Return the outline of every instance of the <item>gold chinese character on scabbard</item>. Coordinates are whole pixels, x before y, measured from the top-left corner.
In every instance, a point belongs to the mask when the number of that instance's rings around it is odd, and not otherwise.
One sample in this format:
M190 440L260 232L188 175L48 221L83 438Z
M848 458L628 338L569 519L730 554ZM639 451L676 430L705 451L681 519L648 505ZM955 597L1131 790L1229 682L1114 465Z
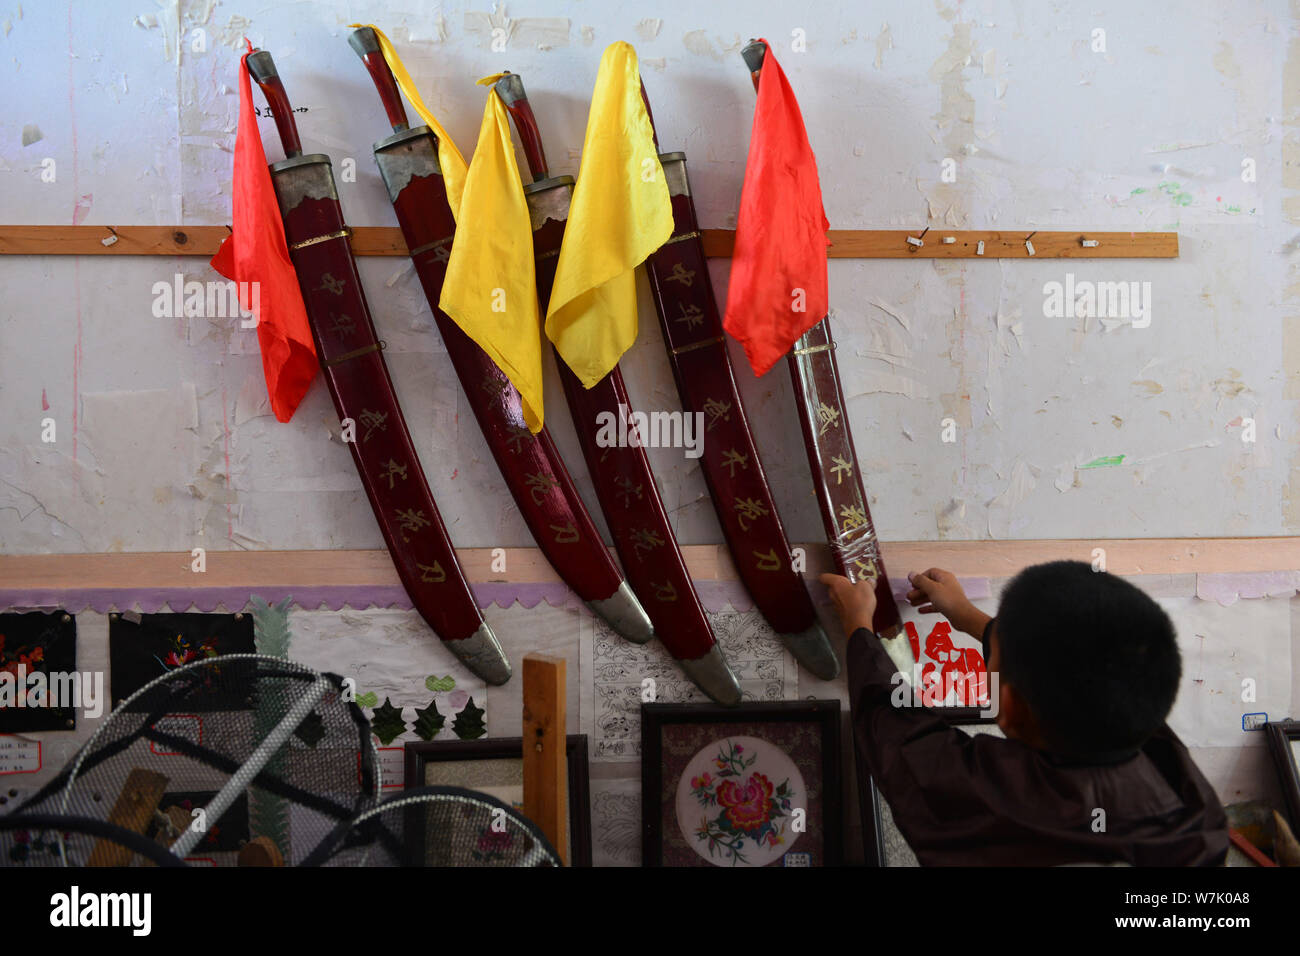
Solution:
M655 587L655 597L658 601L667 603L676 601L678 596L676 589L672 582L668 582L663 585L656 585L652 583L652 587Z
M623 498L623 503L625 508L630 507L630 502L633 495L639 500L643 497L643 485L633 482L629 477L619 475L614 481L620 490L616 493Z
M375 430L387 432L387 425L388 413L363 409L358 416L359 421L365 429L362 439L363 443L370 438Z
M735 448L725 450L722 464L728 468L730 477L735 478L735 467L738 465L743 468L748 469L748 456L739 452Z
M866 525L865 509L863 506L843 505L840 510L841 524L841 531L853 530Z
M730 421L731 403L710 398L703 404L703 410L707 417L706 430L710 430L721 420Z
M845 476L851 477L853 472L853 465L843 457L837 456L832 456L833 465L832 470L836 477L836 484L841 484Z
M548 474L540 472L535 474L526 474L526 483L535 504L540 504L552 490L559 486L558 481Z
M685 286L689 287L693 284L693 280L695 276L695 271L686 269L681 262L674 264L672 272L664 281L669 281L678 282Z
M416 532L426 526L431 526L431 522L424 514L423 510L411 508L395 512L403 531ZM403 540L409 540L404 535Z
M675 320L680 323L685 323L688 328L694 328L703 324L703 313L698 307L692 304L688 305L683 303L678 305L681 315Z
M770 514L770 510L756 499L737 499L734 504L734 508L738 515L738 521L743 531L749 531L748 521Z
M821 424L819 431L819 435L824 434L828 427L839 427L840 421L840 411L822 402L817 409L817 416L818 420Z
M579 533L571 521L563 525L550 524L551 529L556 532L555 539L556 543L573 543L579 540Z
M443 583L446 579L446 573L439 562L435 561L432 565L426 565L417 563L417 567L421 572L421 581L425 583Z
M532 434L527 428L516 425L511 425L509 429L510 433L509 437L507 441L511 449L512 453L518 453L521 449L523 442L532 438Z
M638 529L631 535L635 554L640 558L642 551L649 551L664 544L664 540L656 531L648 529Z
M395 486L394 478L399 478L403 480L407 479L408 466L399 464L394 460L390 458L386 465L384 470L380 474L380 479L387 479L391 491Z

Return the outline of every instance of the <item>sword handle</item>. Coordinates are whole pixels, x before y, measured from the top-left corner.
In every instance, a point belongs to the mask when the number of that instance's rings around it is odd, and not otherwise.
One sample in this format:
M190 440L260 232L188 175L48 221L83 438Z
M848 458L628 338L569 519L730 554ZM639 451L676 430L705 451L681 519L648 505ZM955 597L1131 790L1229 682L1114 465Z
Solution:
M363 27L354 31L348 38L349 44L362 60L376 87L390 123L394 132L401 132L410 128L399 90L391 70L383 56L377 36L371 27Z
M257 50L247 55L246 62L250 74L260 87L272 111L286 157L291 158L302 155L302 147L290 103L269 51Z
M759 85L760 76L767 48L766 44L759 40L753 40L740 51L743 59L750 70L752 80L756 93Z
M548 167L537 122L530 105L519 74L507 73L494 84L494 88L503 101L515 124L534 182L549 178Z

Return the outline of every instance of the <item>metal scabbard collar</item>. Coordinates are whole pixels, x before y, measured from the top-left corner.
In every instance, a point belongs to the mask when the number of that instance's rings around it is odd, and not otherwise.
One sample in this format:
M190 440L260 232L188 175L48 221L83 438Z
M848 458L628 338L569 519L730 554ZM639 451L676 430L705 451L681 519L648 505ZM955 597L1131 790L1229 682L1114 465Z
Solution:
M684 152L676 151L674 152L662 153L658 156L669 189L670 197L683 196L690 196L690 189L686 169L686 156Z

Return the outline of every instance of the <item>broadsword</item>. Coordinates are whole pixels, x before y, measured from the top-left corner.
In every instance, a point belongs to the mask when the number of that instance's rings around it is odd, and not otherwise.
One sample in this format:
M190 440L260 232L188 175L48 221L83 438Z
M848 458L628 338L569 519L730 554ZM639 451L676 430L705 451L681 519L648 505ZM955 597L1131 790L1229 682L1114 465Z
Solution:
M437 135L427 126L409 127L401 96L373 29L365 26L350 34L349 43L369 70L394 133L374 145L374 154L423 290L470 406L510 492L535 541L568 586L623 637L642 644L654 637L650 619L623 577L594 524L546 427L534 435L525 427L520 394L493 361L439 306L456 226L439 164Z
M291 257L299 281L323 373L341 422L352 422L356 439L347 443L400 578L415 608L449 649L476 674L494 685L509 680L511 666L489 625L483 620L440 516L403 417L356 268L328 157L323 154L304 155L289 100L269 51L256 51L247 57L247 67L271 106L286 158L269 165Z
M637 445L601 447L597 444L597 424L602 414L612 415L620 434L635 430L630 417L631 404L618 366L590 389L586 389L557 353L557 364L575 426L601 506L628 579L649 613L657 635L695 684L717 702L732 705L741 702L741 687L719 648L679 550L643 449ZM533 179L524 189L532 216L537 285L544 313L549 301L568 214L573 177L550 177L539 130L518 74L506 74L494 85L515 122Z
M835 343L827 316L797 340L787 357L810 468L817 494L821 516L836 569L852 581L874 580L877 605L873 622L875 632L883 638L894 638L902 631L901 617L885 571L854 446L835 353ZM755 40L740 50L757 91L767 46Z
M831 680L839 674L839 662L828 638L820 625L804 580L794 569L791 548L771 494L736 385L712 287L686 169L685 152L659 153L671 197L674 220L673 236L646 262L647 274L681 402L688 414L699 413L707 422L701 458L702 472L738 574L759 609L800 663L820 679Z

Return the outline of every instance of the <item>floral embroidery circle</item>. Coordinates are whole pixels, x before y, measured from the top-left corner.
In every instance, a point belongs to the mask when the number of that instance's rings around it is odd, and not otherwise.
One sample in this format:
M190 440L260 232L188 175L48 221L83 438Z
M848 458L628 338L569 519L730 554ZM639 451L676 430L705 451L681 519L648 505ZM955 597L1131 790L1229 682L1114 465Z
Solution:
M802 835L793 828L796 812L806 810L807 789L795 761L769 741L750 736L728 736L715 739L690 757L677 784L676 820L684 840L705 860L716 866L765 866L782 858Z

